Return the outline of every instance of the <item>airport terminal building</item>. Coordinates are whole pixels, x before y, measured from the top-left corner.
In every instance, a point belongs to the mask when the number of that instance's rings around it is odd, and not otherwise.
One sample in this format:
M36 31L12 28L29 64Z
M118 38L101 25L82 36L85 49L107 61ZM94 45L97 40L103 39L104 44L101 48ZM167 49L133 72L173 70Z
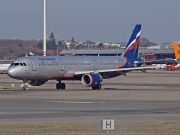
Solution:
M63 50L60 54L60 55L71 56L119 56L123 53L124 49L98 49L100 50L96 49L88 49L86 50ZM172 50L156 50L140 49L139 52L139 57L142 58L147 61L149 60L153 60L169 58L175 59L174 51Z

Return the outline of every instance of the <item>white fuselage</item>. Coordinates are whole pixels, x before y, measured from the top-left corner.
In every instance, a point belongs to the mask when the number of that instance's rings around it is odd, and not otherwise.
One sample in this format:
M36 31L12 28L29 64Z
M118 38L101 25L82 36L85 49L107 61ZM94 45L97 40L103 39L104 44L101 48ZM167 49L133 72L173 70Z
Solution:
M92 71L110 69L122 68L124 66L130 66L127 58L119 56L68 56L57 56L51 57L53 56L47 57L49 56L44 57L40 56L39 57L35 57L31 56L32 57L22 57L12 62L20 65L11 66L8 70L9 74L12 78L19 79L51 79L64 78L68 78L73 77L75 72L80 71ZM26 66L21 66L20 64L22 63L26 63Z

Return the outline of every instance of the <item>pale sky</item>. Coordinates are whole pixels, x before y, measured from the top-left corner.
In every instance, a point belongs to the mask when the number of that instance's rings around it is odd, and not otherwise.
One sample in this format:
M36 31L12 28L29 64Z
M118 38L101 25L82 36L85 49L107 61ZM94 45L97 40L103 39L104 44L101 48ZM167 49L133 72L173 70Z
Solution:
M54 32L57 40L70 39L73 37L78 41L83 41L90 40L98 42L113 42L113 43L125 41L126 43L129 38L132 30L137 23L142 25L142 32L141 37L145 37L153 42L160 43L176 41L180 41L180 0L47 0L47 32L49 33ZM24 39L28 40L35 39L43 39L43 0L0 0L0 39Z

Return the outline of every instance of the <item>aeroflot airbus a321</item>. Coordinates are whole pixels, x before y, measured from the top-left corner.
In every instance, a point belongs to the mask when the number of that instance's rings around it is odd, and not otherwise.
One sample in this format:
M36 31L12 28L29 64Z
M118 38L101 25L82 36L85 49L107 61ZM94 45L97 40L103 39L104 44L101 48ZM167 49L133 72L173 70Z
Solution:
M119 76L124 75L128 72L134 70L139 70L143 71L151 67L139 67L138 62L144 61L138 57L138 49L140 41L141 25L137 24L135 27L128 43L125 50L121 56L45 56L47 57L41 56L36 56L22 57L15 60L8 69L7 73L11 77L15 79L23 80L24 84L25 84L22 88L22 90L28 90L28 85L37 86L42 85L49 80L57 80L56 89L65 89L66 87L65 83L62 83L62 80L80 80L84 86L91 86L93 90L97 90L101 89L101 83L103 79L107 79Z

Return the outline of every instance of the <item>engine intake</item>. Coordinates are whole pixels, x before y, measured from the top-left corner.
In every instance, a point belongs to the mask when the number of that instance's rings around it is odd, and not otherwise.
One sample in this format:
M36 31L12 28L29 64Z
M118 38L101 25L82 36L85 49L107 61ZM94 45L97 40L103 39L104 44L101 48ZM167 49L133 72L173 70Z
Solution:
M89 74L85 74L83 75L81 80L83 84L83 85L88 86L92 86L96 84L98 84L103 81L101 75L95 73L91 73Z
M32 80L28 83L32 86L40 86L42 85L47 81L49 80Z

